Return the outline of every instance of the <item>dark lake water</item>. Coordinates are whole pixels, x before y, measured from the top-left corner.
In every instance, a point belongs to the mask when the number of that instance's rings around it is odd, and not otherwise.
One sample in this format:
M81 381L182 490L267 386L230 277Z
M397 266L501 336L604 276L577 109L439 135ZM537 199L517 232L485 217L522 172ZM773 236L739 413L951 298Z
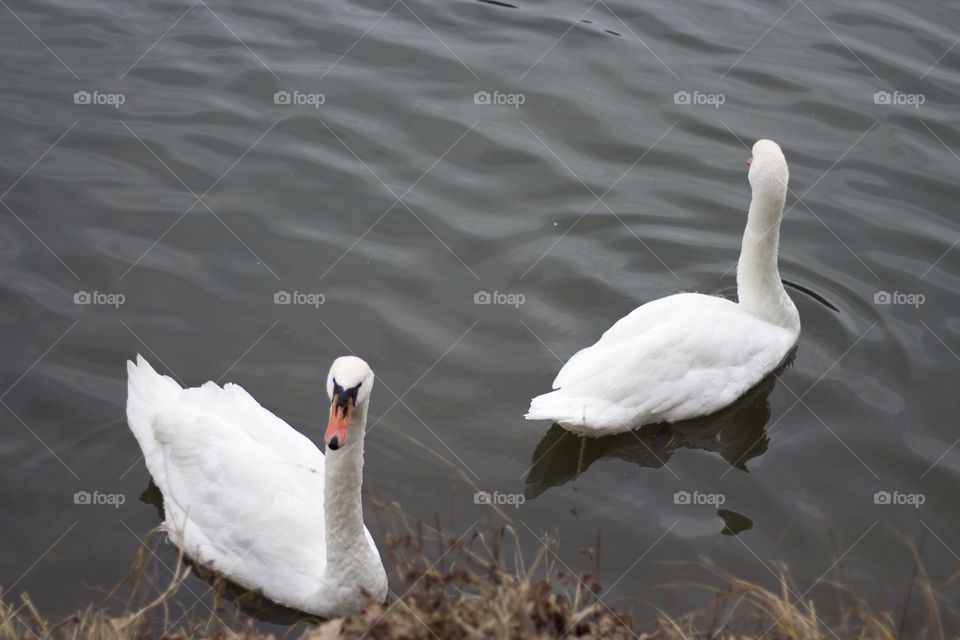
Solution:
M125 360L139 352L185 384L232 380L319 443L326 416L325 374L334 356L353 351L377 373L366 452L366 489L457 537L473 526L486 531L504 520L473 497L477 488L526 501L504 509L530 550L544 531L557 536L562 562L577 562L577 528L590 545L601 535L599 566L605 601L652 621L655 603L677 613L703 601L704 592L667 585L706 579L699 557L745 579L774 587L779 565L788 569L798 597L836 604L826 583L842 580L879 605L899 612L915 568L904 538L917 543L933 584L942 586L960 563L958 400L960 337L959 189L960 5L934 2L646 2L381 2L30 2L11 0L0 8L0 239L3 348L0 371L0 582L9 598L28 590L44 611L65 613L93 600L126 573L142 537L159 522L155 508L138 498L150 479L125 421ZM578 477L579 441L521 417L531 396L547 390L561 362L638 304L683 290L735 296L735 265L749 197L746 175L750 144L765 136L780 142L791 168L791 188L782 229L780 268L804 326L792 363L728 411L655 437L651 430L587 443ZM77 491L109 497L117 504L76 504ZM163 563L176 559L170 545L160 548Z

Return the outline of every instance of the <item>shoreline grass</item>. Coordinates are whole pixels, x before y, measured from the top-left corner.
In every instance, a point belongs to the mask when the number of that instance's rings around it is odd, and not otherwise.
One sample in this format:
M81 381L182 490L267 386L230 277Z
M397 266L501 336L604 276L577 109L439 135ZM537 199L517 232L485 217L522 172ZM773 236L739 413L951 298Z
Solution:
M613 609L603 601L596 574L582 571L578 576L558 565L554 541L546 538L531 560L524 559L516 530L508 525L487 534L476 530L468 539L455 540L403 514L396 504L381 509L401 516L393 518L383 546L393 568L391 597L382 605L371 599L362 611L325 622L294 611L282 639L325 640L336 638L393 639L620 639L661 640L765 639L770 640L898 640L902 638L940 640L952 637L944 629L946 619L957 620L949 601L931 585L916 548L907 542L917 565L907 602L899 614L868 604L867 598L833 582L839 596L837 610L825 614L804 598L782 570L775 590L736 578L703 559L698 563L717 579L719 585L672 585L709 591L709 606L676 616L657 608L656 620L640 630L630 613ZM15 604L0 590L0 640L144 640L151 637L169 640L233 639L277 640L272 634L264 634L247 613L267 605L255 594L244 594L208 571L205 577L211 584L212 604L198 598L209 614L196 615L196 605L176 618L172 612L189 573L204 574L180 555L167 583L155 585L146 572L163 538L156 530L146 537L127 576L102 601L60 619L44 617L26 593ZM911 597L922 606L924 620L904 636L904 622ZM591 559L591 550L583 550L582 557Z

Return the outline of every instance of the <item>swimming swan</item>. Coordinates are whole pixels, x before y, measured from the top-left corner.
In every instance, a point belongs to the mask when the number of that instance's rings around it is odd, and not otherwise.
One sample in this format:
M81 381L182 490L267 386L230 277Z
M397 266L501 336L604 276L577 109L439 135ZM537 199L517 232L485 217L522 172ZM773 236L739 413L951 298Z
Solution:
M201 387L183 389L170 377L160 375L138 354L136 364L128 362L127 421L144 454L146 465L163 497L167 535L191 559L280 604L327 618L360 609L366 600L362 590L370 591L381 603L387 595L387 577L377 549L363 522L361 495L364 438L369 399L375 376L365 361L351 356L335 359L327 378L327 392L332 401L326 434L327 456L320 452L313 442L262 406L239 385L207 382Z
M562 367L552 386L554 391L533 398L525 418L532 420L550 419L573 432L591 437L621 432L646 424L678 421L710 414L726 407L778 366L798 340L800 327L798 311L782 285L777 264L780 226L789 176L786 161L777 143L762 139L753 146L748 179L753 191L737 269L738 303L723 298L693 293L676 294L644 304L617 322L594 344L578 352Z

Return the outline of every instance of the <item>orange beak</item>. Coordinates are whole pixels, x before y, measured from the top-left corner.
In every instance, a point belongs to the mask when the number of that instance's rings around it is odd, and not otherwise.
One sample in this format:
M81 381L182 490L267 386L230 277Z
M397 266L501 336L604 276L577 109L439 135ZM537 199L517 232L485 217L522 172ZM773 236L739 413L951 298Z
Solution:
M750 165L752 164L752 157L751 157L747 159L747 164Z
M331 405L330 416L325 436L325 441L328 449L332 450L336 450L345 445L350 421L354 409L353 398L348 399L345 407L338 402L339 398L335 395Z

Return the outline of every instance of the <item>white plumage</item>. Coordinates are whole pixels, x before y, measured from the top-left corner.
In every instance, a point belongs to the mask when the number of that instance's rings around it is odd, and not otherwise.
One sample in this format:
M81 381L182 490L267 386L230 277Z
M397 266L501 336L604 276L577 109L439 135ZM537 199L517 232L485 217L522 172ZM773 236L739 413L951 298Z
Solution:
M348 357L335 360L328 381L328 393L333 397L333 380L343 389L359 386L349 430L350 439L325 457L311 441L266 409L238 385L207 382L202 387L183 389L171 378L157 374L140 355L136 363L128 362L128 423L142 448L147 467L163 495L168 537L193 560L281 604L327 618L360 608L365 603L362 587L383 601L387 590L386 575L373 539L363 525L360 492L365 421L373 374L361 359Z
M550 419L575 433L592 436L621 432L646 424L663 421L672 422L710 414L729 405L779 365L799 338L800 318L780 279L777 264L780 225L789 177L786 162L777 143L763 139L754 145L749 177L753 192L737 273L739 303L717 297L691 293L678 294L644 304L614 324L595 344L576 353L563 367L552 384L554 391L533 398L526 419Z

